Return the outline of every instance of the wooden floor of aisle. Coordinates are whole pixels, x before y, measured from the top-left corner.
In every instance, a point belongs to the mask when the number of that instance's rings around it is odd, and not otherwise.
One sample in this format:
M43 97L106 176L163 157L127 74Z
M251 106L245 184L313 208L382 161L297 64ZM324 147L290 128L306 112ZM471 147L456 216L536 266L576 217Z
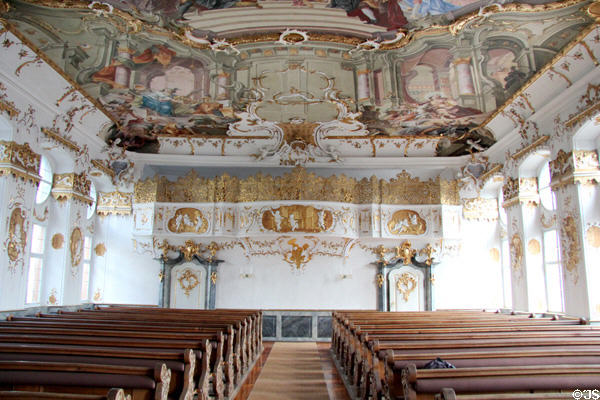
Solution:
M235 400L349 400L346 390L339 376L329 352L330 343L301 342L273 342L264 344L265 349L262 358L257 363Z

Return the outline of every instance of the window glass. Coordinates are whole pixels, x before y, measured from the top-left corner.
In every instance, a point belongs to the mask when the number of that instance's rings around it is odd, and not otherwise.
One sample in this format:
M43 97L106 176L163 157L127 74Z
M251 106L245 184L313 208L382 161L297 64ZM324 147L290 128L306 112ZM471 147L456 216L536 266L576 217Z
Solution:
M89 287L91 267L91 252L92 240L90 236L85 236L84 240L83 263L82 275L81 298L83 300L89 300Z
M538 188L541 202L544 207L549 210L555 210L555 196L550 186L551 180L550 172L549 163L545 163L542 167L538 176Z
M31 240L31 248L29 262L29 267L27 283L26 302L28 304L35 303L39 303L40 299L40 296L42 277L43 257L45 241L45 227L40 225L34 224L33 226Z
M561 312L564 310L563 301L563 292L562 267L560 257L560 248L558 234L557 230L544 231L543 237L544 257L544 269L545 285L548 311Z
M51 191L52 187L52 181L53 173L48 159L44 156L41 157L40 167L38 172L41 178L36 195L36 203L39 204L45 201L48 197Z
M503 284L504 306L506 308L512 308L512 286L511 277L510 254L508 239L504 239L501 246L502 250L502 276Z

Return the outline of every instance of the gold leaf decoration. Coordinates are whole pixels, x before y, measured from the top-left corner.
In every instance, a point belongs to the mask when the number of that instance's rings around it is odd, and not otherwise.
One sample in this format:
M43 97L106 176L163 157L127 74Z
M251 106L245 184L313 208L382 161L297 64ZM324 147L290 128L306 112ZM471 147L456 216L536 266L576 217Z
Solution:
M185 295L188 297L193 289L198 286L200 282L197 275L190 269L188 268L183 271L183 272L178 279L180 286L184 291Z
M410 210L399 210L394 213L387 224L388 230L395 235L420 235L426 233L426 222L417 212Z
M262 213L262 224L265 229L280 233L297 232L315 233L327 231L333 226L333 216L331 211L319 209L311 206L297 205L284 206L274 209L270 209Z
M193 208L181 208L176 210L175 214L168 222L167 226L170 231L176 233L205 233L208 229L208 221L200 210Z
M528 252L533 255L537 255L540 254L541 250L541 246L539 241L535 239L531 239L528 243Z
M80 228L77 227L72 230L70 241L70 249L71 267L77 267L81 263L83 252L83 236Z
M523 243L519 234L515 233L512 237L510 242L511 258L511 263L513 270L517 271L521 271L522 267L523 257Z
M105 243L100 243L95 246L94 251L97 256L104 256L106 252L106 246L103 244Z
M578 283L579 275L577 267L579 263L580 259L581 244L577 230L577 223L573 216L569 215L563 219L563 223L561 227L561 239L563 243L561 247L563 258L567 271L572 275L574 283Z
M405 272L398 278L396 282L396 286L398 290L402 295L404 301L407 302L411 293L416 289L418 282L416 277L412 274Z
M57 250L62 248L64 243L64 238L63 234L59 233L55 234L54 234L51 239L51 244L53 248Z
M18 207L13 209L9 221L9 229L8 242L6 246L7 255L12 262L16 262L24 252L27 240L27 233L25 228L26 216L25 212L20 208Z

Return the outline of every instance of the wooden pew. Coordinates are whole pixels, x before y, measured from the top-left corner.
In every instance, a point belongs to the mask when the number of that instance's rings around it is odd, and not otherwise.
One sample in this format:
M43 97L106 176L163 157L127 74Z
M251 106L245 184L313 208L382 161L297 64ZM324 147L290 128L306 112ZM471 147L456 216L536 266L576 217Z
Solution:
M583 366L569 365L557 365L515 366L446 369L417 369L415 365L410 365L404 369L402 377L405 400L431 399L444 388L453 388L456 393L515 392L531 393L529 391L554 391L565 390L571 392L578 388L595 388L600 380L600 364Z
M131 395L132 400L167 400L171 376L171 371L163 364L157 363L154 368L89 364L75 364L55 362L5 361L0 361L0 391L12 391L22 389L26 391L84 394L105 394L111 388L117 385L123 388L124 392Z
M131 396L124 393L123 389L111 388L106 395L94 395L78 394L64 393L42 392L20 391L0 391L0 399L23 400L39 399L48 400L131 400Z
M440 393L435 395L435 400L542 400L572 400L573 398L572 392L566 393L551 393L547 392L541 393L497 393L473 394L457 395L453 389L449 388L444 388Z

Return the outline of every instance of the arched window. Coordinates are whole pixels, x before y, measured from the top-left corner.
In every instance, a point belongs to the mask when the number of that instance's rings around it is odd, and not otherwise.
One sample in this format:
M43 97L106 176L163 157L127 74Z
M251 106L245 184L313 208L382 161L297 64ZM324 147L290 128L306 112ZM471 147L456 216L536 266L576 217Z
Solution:
M41 160L40 167L38 172L41 178L38 188L36 196L36 204L40 204L44 202L48 197L51 191L52 187L53 173L52 168L49 161L47 157L43 156L42 155Z
M91 219L94 214L96 208L97 202L97 194L95 186L93 182L92 182L90 187L90 191L89 195L92 199L93 200L92 204L88 205L87 210L87 219Z
M547 161L540 169L538 175L538 187L541 204L548 210L556 210L556 205L555 196L550 186L551 180L549 164Z

